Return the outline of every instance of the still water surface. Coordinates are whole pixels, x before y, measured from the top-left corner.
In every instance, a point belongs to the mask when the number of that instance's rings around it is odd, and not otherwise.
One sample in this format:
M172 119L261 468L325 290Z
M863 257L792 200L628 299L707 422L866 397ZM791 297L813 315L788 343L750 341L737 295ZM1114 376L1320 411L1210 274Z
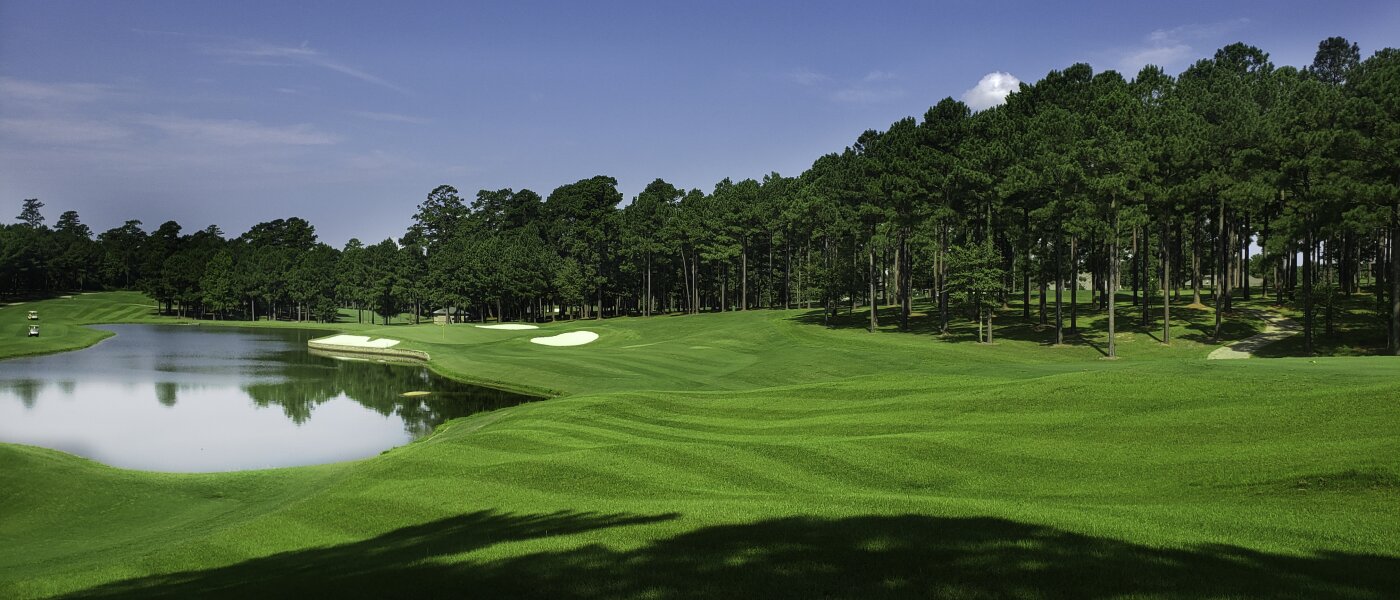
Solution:
M326 463L370 456L428 434L444 420L518 404L534 398L461 383L434 375L425 367L333 358L309 352L305 341L326 334L313 331L187 326L111 325L98 327L118 334L91 348L75 352L0 361L0 441L48 447L124 468L179 472L223 471ZM430 391L426 396L404 397L403 392Z

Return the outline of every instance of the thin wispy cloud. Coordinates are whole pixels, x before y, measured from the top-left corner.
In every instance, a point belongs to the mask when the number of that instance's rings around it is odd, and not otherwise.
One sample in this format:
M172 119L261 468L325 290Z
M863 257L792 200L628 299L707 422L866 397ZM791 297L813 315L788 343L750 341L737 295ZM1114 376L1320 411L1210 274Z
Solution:
M1247 27L1251 21L1247 17L1210 23L1191 24L1155 30L1148 34L1140 45L1120 50L1118 54L1117 65L1125 75L1132 76L1149 64L1165 67L1180 66L1198 52L1193 44L1219 42L1223 36Z
M1165 66L1178 64L1191 55L1193 48L1186 44L1172 44L1157 47L1145 48L1131 52L1122 58L1119 65L1126 76L1131 77L1147 65Z
M232 146L273 145L305 146L335 144L341 140L338 136L322 132L307 124L299 124L287 126L271 126L251 121L239 120L205 119L178 116L144 115L136 119L138 123L158 130L171 137L201 143Z
M430 119L394 113L366 111L350 111L346 114L364 119L383 122L414 124L427 124L431 122Z
M1149 40L1204 39L1216 38L1247 27L1252 21L1248 18L1242 17L1218 22L1190 24L1168 29L1161 29L1153 31L1148 37Z
M858 78L835 78L824 73L803 67L786 73L784 77L787 81L805 87L812 88L829 101L840 104L870 104L886 102L902 98L907 94L903 88L893 84L898 77L889 71L873 70Z
M907 93L902 88L892 87L882 87L878 88L855 86L837 90L831 93L830 99L835 102L845 104L873 104L896 100L904 97Z
M51 145L86 145L139 139L144 143L166 141L191 140L229 146L300 146L333 144L341 141L338 136L321 131L306 123L284 126L268 125L249 120L200 118L181 115L158 115L120 111L121 100L136 97L112 85L77 82L41 82L0 76L0 105L6 109L0 118L0 133L8 140L18 140ZM376 117L387 119L413 119L385 113L371 113Z
M297 45L277 44L254 39L164 31L135 29L136 32L151 35L169 36L199 40L197 47L204 53L222 58L226 63L251 66L305 66L329 70L364 82L406 94L412 94L409 90L363 69L334 58L325 52L315 49L306 40Z
M367 153L353 155L347 158L345 162L347 168L353 171L362 173L367 172L387 172L392 171L403 172L423 167L422 162L389 153L381 150L374 150Z
M84 83L50 83L19 79L10 77L0 77L0 99L10 102L39 102L50 103L54 102L77 103L93 102L114 95L117 90L114 86L104 84Z
M799 68L786 74L786 79L791 82L804 86L811 86L831 81L831 77L825 74L806 68Z
M997 71L984 75L975 86L965 91L961 97L962 101L972 109L978 111L1002 104L1008 95L1015 92L1019 89L1020 80L1010 73Z
M132 133L129 129L114 123L90 119L58 117L32 117L30 118L0 118L0 134L7 139L23 140L27 142L46 145L83 145L115 141L128 137Z
M332 58L324 52L312 48L305 42L297 46L280 45L254 40L241 39L231 43L206 46L205 51L213 55L220 56L234 64L283 66L287 65L302 65L326 69L368 83L407 94L408 90L362 69L342 62Z

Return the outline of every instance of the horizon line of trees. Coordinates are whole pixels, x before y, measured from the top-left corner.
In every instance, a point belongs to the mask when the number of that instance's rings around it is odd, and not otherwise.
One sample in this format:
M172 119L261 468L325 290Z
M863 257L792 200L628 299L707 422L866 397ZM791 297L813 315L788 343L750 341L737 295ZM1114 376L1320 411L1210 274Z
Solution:
M1131 287L1130 317L1147 327L1160 320L1163 342L1170 343L1171 300L1214 303L1216 337L1235 300L1264 295L1303 308L1305 347L1310 353L1318 324L1331 333L1340 296L1371 291L1392 352L1400 353L1400 263L1395 254L1400 218L1400 51L1387 47L1362 61L1358 45L1336 36L1322 41L1311 65L1275 67L1258 47L1232 43L1174 77L1150 65L1131 78L1078 63L1021 86L1004 104L975 113L952 97L882 130L868 130L842 151L821 156L801 175L720 181L708 192L654 180L625 207L615 179L602 175L559 186L546 197L525 189L480 190L469 202L451 185L438 186L422 201L405 236L368 245L353 239L339 250L317 241L313 226L298 217L261 223L232 239L214 226L187 234L172 220L147 233L136 220L94 236L71 210L47 228L38 199L26 200L17 224L0 226L0 280L6 293L115 287L141 289L175 314L204 318L330 320L344 306L387 318L407 311L416 320L438 309L479 319L528 319L739 310L761 307L821 307L826 318L867 305L870 331L879 326L878 306L896 306L900 329L909 329L914 295L929 295L940 332L959 311L978 322L979 340L993 340L993 317L1019 295L1022 318L1054 326L1057 343L1077 331L1080 310L1106 311L1111 333L1117 328L1117 290Z

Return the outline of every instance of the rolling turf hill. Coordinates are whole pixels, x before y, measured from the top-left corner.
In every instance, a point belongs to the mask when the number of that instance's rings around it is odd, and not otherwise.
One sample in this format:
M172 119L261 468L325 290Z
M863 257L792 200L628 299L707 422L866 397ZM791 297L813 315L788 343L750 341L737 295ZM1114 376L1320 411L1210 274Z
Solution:
M1208 361L1211 312L1180 308L1170 348L1123 318L1118 361L1099 360L1104 334L1101 314L1081 317L1085 335L1060 348L1046 345L1054 333L1005 315L996 346L974 344L965 325L943 338L928 330L864 332L860 314L827 325L812 310L759 311L547 324L539 331L493 331L466 326L334 324L336 330L396 338L431 354L433 367L446 375L554 395L552 399L449 422L428 438L363 461L268 471L177 475L118 470L52 450L0 443L0 597L654 597L1386 598L1400 588L1400 360L1391 357L1295 358ZM0 357L84 347L103 335L80 325L101 322L166 322L137 294L106 292L0 308ZM598 332L601 339L585 346L547 349L527 338L580 329ZM39 309L45 336L22 338L23 311ZM1231 339L1255 333L1258 321L1231 321Z

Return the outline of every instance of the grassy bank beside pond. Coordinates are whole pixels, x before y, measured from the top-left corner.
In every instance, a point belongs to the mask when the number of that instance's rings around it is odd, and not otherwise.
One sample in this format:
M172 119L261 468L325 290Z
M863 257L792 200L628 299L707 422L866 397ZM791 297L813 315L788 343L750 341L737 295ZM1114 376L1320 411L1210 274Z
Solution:
M468 326L335 324L337 330L404 340L403 347L427 350L442 373L561 393L561 397L449 422L430 438L363 461L270 471L187 476L123 471L46 449L0 444L0 597L654 597L1385 598L1400 588L1400 362L1388 357L1206 361L1212 313L1182 309L1170 348L1121 317L1118 361L1099 360L1105 329L1097 312L1080 318L1085 336L1051 348L1052 331L1005 317L995 346L977 345L964 325L944 339L930 331L866 333L862 315L841 316L829 328L811 310L764 311L547 324L537 331L498 331ZM51 349L86 346L94 322L163 322L137 294L81 295L0 309L0 357L23 355L31 342L8 329L20 309L40 309ZM555 349L528 343L528 338L574 330L597 331L598 342ZM1228 330L1234 340L1257 332L1258 323L1240 320Z

